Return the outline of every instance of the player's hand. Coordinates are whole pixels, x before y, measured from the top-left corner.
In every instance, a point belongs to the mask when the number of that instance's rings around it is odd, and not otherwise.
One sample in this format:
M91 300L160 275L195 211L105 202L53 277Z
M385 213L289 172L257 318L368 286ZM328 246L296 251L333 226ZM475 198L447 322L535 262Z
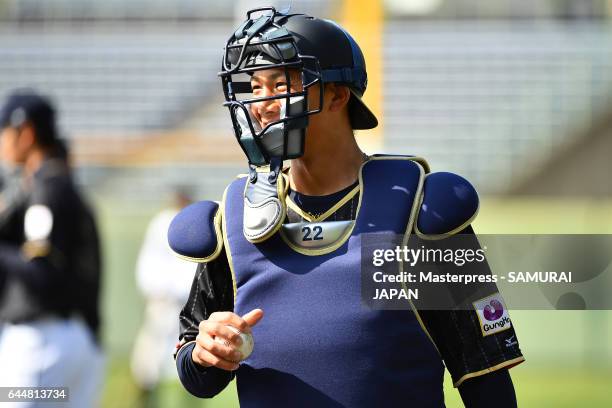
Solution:
M236 370L239 366L238 362L243 358L237 348L241 345L242 341L239 334L226 326L232 326L244 333L251 333L251 328L259 322L263 316L263 311L260 309L255 309L241 317L233 312L215 312L210 315L208 319L200 322L199 327L199 333L196 339L196 345L193 350L192 355L193 361L201 366L208 367L214 366L224 370L231 371ZM216 337L221 337L228 341L229 345L227 345L215 340Z

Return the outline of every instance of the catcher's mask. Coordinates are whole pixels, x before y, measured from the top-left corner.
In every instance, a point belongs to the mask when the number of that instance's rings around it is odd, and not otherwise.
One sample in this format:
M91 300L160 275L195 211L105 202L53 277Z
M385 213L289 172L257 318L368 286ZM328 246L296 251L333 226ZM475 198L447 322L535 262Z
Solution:
M225 98L224 106L229 108L235 135L249 162L250 167L271 164L276 176L284 159L296 158L303 155L305 134L309 115L320 112L323 107L323 88L319 94L318 101L309 101L309 90L318 84L333 82L344 84L350 88L349 113L353 129L367 129L377 126L376 118L360 99L368 85L364 59L357 44L347 32L334 22L300 14L290 14L286 11L279 12L272 6L247 11L247 18L232 35L226 43L220 74ZM287 91L261 97L254 97L250 79L256 72L270 69L284 70ZM281 107L279 119L268 123L262 128L253 115L253 104L278 99ZM298 71L301 82L296 88L291 86L291 70Z

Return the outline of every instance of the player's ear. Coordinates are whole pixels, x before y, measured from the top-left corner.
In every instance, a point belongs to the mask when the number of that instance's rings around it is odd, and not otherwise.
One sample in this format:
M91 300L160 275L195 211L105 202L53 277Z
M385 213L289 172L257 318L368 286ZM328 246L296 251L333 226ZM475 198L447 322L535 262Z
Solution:
M330 111L334 112L341 111L348 103L351 94L349 89L347 86L334 83L326 84L326 93L329 93L331 96L329 107Z

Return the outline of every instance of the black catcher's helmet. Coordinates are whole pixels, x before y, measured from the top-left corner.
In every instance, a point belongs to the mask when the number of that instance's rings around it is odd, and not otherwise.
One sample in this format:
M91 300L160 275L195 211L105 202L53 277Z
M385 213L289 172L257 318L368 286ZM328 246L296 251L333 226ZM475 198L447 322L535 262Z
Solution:
M304 139L309 115L320 112L323 104L323 95L321 91L317 109L308 109L308 90L318 83L341 83L350 87L349 115L353 129L369 129L377 126L377 119L360 99L367 87L367 77L364 57L358 45L348 32L333 21L320 19L303 14L290 14L286 11L278 12L273 6L247 11L247 18L227 41L222 62L221 78L226 102L223 104L229 108L236 137L249 160L249 164L257 166L268 164L274 159L278 161L300 157L304 151ZM273 68L284 69L287 82L287 92L259 98L253 97L250 78L257 71ZM262 129L252 115L250 107L254 103L278 98L282 106L280 119L268 124ZM292 92L289 83L289 69L297 69L301 74L303 88L298 92Z

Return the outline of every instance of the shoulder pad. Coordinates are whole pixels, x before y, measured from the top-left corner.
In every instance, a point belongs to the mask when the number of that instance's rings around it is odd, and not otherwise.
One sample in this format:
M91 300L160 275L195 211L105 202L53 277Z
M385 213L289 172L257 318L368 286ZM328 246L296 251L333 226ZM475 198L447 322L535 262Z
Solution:
M437 172L426 175L423 190L423 197L415 226L415 231L418 236L425 239L441 239L459 232L470 224L476 216L479 208L479 199L476 190L466 179L453 173L445 172Z
M210 201L200 201L186 207L182 210L173 218L168 231L168 242L171 249L175 252L178 257L194 262L207 262L216 258L219 254L223 246L223 241L221 233L221 212L218 203Z

